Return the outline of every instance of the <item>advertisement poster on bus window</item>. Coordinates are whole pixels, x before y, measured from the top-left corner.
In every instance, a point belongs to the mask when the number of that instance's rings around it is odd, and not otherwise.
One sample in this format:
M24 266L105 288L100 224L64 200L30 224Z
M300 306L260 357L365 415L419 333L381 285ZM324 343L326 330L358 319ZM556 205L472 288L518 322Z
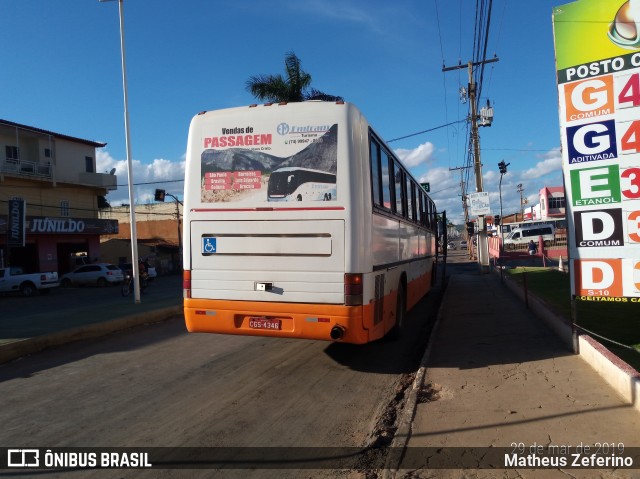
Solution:
M204 136L201 157L201 202L206 203L256 203L337 201L336 181L337 175L337 144L338 124L324 125L313 122L291 123L281 122L265 127L261 124L239 127L233 124L222 124L211 131L211 136Z
M563 169L566 195L572 294L578 300L640 302L640 0L579 0L553 9L553 21L556 59Z

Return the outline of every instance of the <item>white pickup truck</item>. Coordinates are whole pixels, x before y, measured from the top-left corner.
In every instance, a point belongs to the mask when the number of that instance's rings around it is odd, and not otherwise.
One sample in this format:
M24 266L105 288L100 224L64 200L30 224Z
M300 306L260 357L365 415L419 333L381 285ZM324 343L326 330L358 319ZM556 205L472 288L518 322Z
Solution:
M31 296L37 291L44 293L48 293L51 289L60 285L57 272L49 272L25 274L21 267L10 267L8 268L0 268L0 293L15 292L19 292L26 296Z

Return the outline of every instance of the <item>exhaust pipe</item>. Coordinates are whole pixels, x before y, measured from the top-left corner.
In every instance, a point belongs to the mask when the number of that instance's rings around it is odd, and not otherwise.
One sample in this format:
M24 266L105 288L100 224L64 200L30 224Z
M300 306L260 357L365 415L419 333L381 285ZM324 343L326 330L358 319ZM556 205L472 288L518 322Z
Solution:
M330 334L331 339L335 340L339 340L343 338L344 335L346 330L343 326L339 325L336 325L331 329Z

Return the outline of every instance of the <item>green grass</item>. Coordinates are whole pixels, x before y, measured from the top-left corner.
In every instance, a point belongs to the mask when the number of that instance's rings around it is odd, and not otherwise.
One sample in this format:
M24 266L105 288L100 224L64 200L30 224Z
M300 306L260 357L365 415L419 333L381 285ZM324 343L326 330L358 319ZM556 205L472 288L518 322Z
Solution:
M603 345L640 372L640 316L638 303L619 303L575 301L575 316L577 325L600 336L636 349L631 350L596 337ZM570 320L571 316L570 281L569 275L550 268L520 267L512 269L504 270L519 284L524 287L525 281L529 291L543 300L560 314Z

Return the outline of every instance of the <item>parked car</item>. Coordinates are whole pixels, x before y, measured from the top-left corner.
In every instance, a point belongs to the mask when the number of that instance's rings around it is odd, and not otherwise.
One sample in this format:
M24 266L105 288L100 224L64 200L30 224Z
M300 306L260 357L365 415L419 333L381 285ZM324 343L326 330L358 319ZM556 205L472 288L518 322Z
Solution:
M454 242L449 242L447 245L447 249L451 250L455 250L456 248L456 246Z
M48 293L50 289L59 286L58 276L57 272L48 272L27 274L20 267L11 267L7 268L0 268L0 292L20 292L25 296L30 296L37 291L43 294Z
M124 278L122 270L115 265L107 263L96 263L82 266L73 271L62 276L61 281L61 286L66 287L73 285L90 285L105 286L111 284L117 284L122 282Z
M467 249L467 247L468 245L466 240L462 240L461 242L460 240L460 249Z

